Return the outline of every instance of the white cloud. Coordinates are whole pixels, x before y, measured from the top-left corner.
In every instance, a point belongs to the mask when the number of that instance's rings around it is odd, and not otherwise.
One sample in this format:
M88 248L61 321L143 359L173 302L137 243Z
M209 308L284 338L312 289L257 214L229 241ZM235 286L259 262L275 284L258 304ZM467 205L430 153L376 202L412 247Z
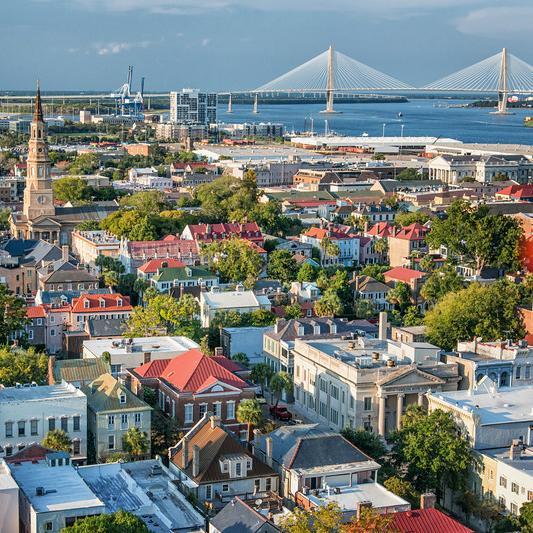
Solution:
M491 7L475 10L462 17L456 19L455 24L456 28L461 32L465 34L484 36L505 36L516 35L522 32L526 33L530 33L533 23L533 7L517 6L497 7Z
M146 48L151 45L151 41L141 41L137 42L119 42L99 43L95 43L93 47L98 55L103 55L101 56L118 54L125 51L135 48Z

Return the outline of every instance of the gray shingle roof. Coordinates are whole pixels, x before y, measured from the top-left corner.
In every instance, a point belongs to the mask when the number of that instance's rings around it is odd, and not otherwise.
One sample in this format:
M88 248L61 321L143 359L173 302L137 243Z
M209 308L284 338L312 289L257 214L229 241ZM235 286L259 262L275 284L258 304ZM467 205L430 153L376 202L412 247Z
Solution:
M226 533L255 533L260 531L268 533L280 530L264 516L254 510L237 497L228 503L214 518L210 520L210 524L219 531Z

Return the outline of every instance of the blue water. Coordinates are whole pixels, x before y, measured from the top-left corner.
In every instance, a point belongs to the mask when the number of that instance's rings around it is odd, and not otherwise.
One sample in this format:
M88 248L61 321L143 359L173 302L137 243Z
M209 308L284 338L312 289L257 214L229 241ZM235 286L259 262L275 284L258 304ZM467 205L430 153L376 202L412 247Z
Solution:
M319 113L324 108L324 104L268 105L259 105L259 114L253 114L251 105L233 105L233 114L226 114L226 106L219 106L218 115L219 121L231 123L252 122L283 122L288 131L304 129L304 121L310 130L310 117L314 118L314 131L323 134L325 125L324 120L327 119L329 129L343 135L359 135L366 131L370 136L382 136L385 122L385 136L401 135L401 125L404 125L403 136L430 136L454 138L466 142L491 143L533 144L533 128L527 128L523 126L524 116L533 116L533 109L515 109L513 115L492 115L489 108L452 108L443 106L469 103L465 100L414 99L404 103L377 103L339 104L334 107L343 114L323 116ZM397 113L402 113L403 117L399 118Z

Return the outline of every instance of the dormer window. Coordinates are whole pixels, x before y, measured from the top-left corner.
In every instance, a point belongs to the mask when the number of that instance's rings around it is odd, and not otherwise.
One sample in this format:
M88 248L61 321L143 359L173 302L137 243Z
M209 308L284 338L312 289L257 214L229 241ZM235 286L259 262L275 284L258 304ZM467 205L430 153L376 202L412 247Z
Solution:
M252 468L252 460L253 459L249 458L247 460L247 470L251 470Z
M119 298L117 301L117 305L118 307L122 307L123 305L123 300Z
M99 298L99 304L100 308L105 308L105 300L101 298L100 300Z
M119 394L119 398L120 404L125 404L126 402L126 396L124 392L122 390Z
M227 473L229 469L228 468L228 461L226 460L224 460L220 462L221 470L221 472L226 473Z
M90 307L90 303L89 300L85 299L83 305L85 309L87 309Z

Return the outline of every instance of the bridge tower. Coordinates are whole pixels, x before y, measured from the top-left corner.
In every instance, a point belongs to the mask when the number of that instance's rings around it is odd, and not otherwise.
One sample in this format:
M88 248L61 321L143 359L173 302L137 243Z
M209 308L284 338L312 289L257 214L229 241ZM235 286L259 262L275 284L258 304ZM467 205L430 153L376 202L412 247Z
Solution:
M258 108L258 93L255 93L254 100L253 108L252 112L253 114L257 114L259 113Z
M507 110L508 94L508 77L509 73L508 70L507 49L503 47L501 55L501 60L499 77L498 84L498 110L493 114L503 114L501 115L512 114Z
M334 66L335 63L334 58L334 50L331 44L328 50L327 75L326 98L326 109L320 112L326 114L334 114L338 113L334 108L334 77L335 73Z

